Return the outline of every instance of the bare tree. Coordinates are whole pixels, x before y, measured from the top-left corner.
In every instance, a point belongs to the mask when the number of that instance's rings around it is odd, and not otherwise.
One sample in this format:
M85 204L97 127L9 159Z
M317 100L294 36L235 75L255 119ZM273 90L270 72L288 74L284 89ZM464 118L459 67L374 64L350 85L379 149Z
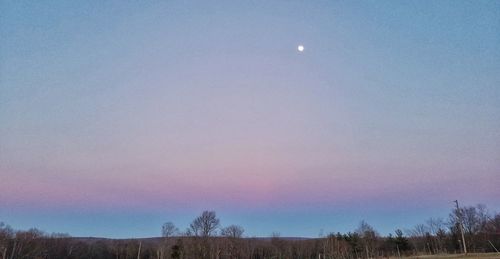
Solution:
M166 254L169 254L173 239L172 241L170 238L171 237L179 234L179 229L171 222L167 222L162 225L162 235L164 238L163 242L158 245L156 253L158 258L164 258Z
M241 238L243 234L244 230L241 226L235 225L231 225L227 227L226 227L221 230L221 235L226 237L235 238Z
M472 206L462 208L463 214L463 222L465 230L471 235L474 235L481 231L485 228L486 223L490 217L485 205L479 203L476 207Z
M363 243L365 247L365 251L368 258L372 257L375 255L375 251L377 247L378 235L378 234L374 229L373 227L363 220L364 221L361 221L359 226L356 231L356 233L360 236Z
M7 225L2 222L0 222L0 255L2 255L2 259L5 258L7 258L7 251L9 246L9 242L14 236L14 232L12 228L8 225Z
M421 249L422 252L425 252L427 250L426 246L426 242L425 237L429 234L429 230L425 224L416 224L412 229L406 230L407 236L408 234L411 238L410 239L414 247L417 251L417 252Z
M212 236L215 234L220 222L218 218L216 217L216 213L213 211L204 211L201 215L194 219L192 223L190 225L191 232L196 236L207 237Z
M177 234L179 230L178 229L172 222L167 222L163 224L162 229L162 236L167 238L173 236Z
M432 242L434 253L438 253L442 251L443 249L443 243L445 228L445 223L443 219L441 218L431 218L426 221L427 227L426 225L426 229L429 231Z
M445 223L443 219L441 218L430 218L425 222L427 223L427 227L425 228L431 233L429 234L436 235L439 231L440 229L444 229L445 227Z
M226 254L231 258L242 258L242 254L243 250L242 249L244 245L244 241L241 238L243 234L244 230L241 226L235 225L231 225L229 226L221 229L221 235L225 237L226 237L223 242L224 249Z
M414 226L414 228L407 231L410 236L415 237L423 237L429 232L427 226L423 224L418 224Z

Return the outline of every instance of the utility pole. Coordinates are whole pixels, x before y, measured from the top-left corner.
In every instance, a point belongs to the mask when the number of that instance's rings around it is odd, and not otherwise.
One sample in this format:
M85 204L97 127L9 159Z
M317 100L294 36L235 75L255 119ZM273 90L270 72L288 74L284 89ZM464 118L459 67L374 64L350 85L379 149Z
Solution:
M460 231L461 231L462 243L464 254L467 254L466 242L465 241L462 219L462 215L461 211L459 207L458 200L455 200L457 211L459 223Z

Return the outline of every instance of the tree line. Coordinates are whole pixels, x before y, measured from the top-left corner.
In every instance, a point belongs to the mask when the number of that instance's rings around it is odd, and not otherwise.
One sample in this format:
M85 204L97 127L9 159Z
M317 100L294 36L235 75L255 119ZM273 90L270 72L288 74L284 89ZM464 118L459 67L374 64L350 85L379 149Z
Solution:
M41 258L94 258L135 259L146 258L167 259L180 258L189 259L193 258L212 259L252 258L256 259L273 258L340 258L344 259L357 258L373 258L402 257L414 255L427 255L463 253L462 229L467 250L474 253L495 252L500 248L500 213L490 213L484 205L471 206L458 207L450 212L447 219L432 218L409 229L397 229L392 233L382 237L368 222L362 221L354 231L343 233L333 233L315 238L283 238L277 233L272 233L268 238L245 237L243 227L236 225L221 226L220 220L214 211L205 211L195 218L185 230L181 231L171 222L166 222L161 228L162 238L131 239L78 238L58 233L48 234L34 228L27 230L15 230L0 221L0 259Z

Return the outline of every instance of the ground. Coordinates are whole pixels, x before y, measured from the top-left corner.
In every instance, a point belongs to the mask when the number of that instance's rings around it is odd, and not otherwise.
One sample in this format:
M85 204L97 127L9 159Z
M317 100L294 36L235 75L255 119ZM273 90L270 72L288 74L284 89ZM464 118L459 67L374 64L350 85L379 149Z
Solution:
M475 253L471 254L466 255L468 256L462 255L457 255L453 254L453 255L448 254L438 255L432 255L418 256L404 257L407 258L413 258L418 259L416 258L429 259L435 258L438 259L452 259L471 258L492 259L500 259L500 253Z

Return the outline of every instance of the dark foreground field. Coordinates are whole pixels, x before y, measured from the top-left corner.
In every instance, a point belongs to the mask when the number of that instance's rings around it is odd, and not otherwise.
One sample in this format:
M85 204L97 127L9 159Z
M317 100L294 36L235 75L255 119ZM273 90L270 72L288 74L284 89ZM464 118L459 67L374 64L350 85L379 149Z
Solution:
M441 259L454 259L471 258L492 259L496 259L500 258L500 253L470 253L472 254L464 255L451 255L447 254L439 255L435 255L415 256L410 256L405 258L413 258L418 259L416 258L427 259L434 259L432 258ZM390 257L391 259L395 258L399 258L397 257Z

